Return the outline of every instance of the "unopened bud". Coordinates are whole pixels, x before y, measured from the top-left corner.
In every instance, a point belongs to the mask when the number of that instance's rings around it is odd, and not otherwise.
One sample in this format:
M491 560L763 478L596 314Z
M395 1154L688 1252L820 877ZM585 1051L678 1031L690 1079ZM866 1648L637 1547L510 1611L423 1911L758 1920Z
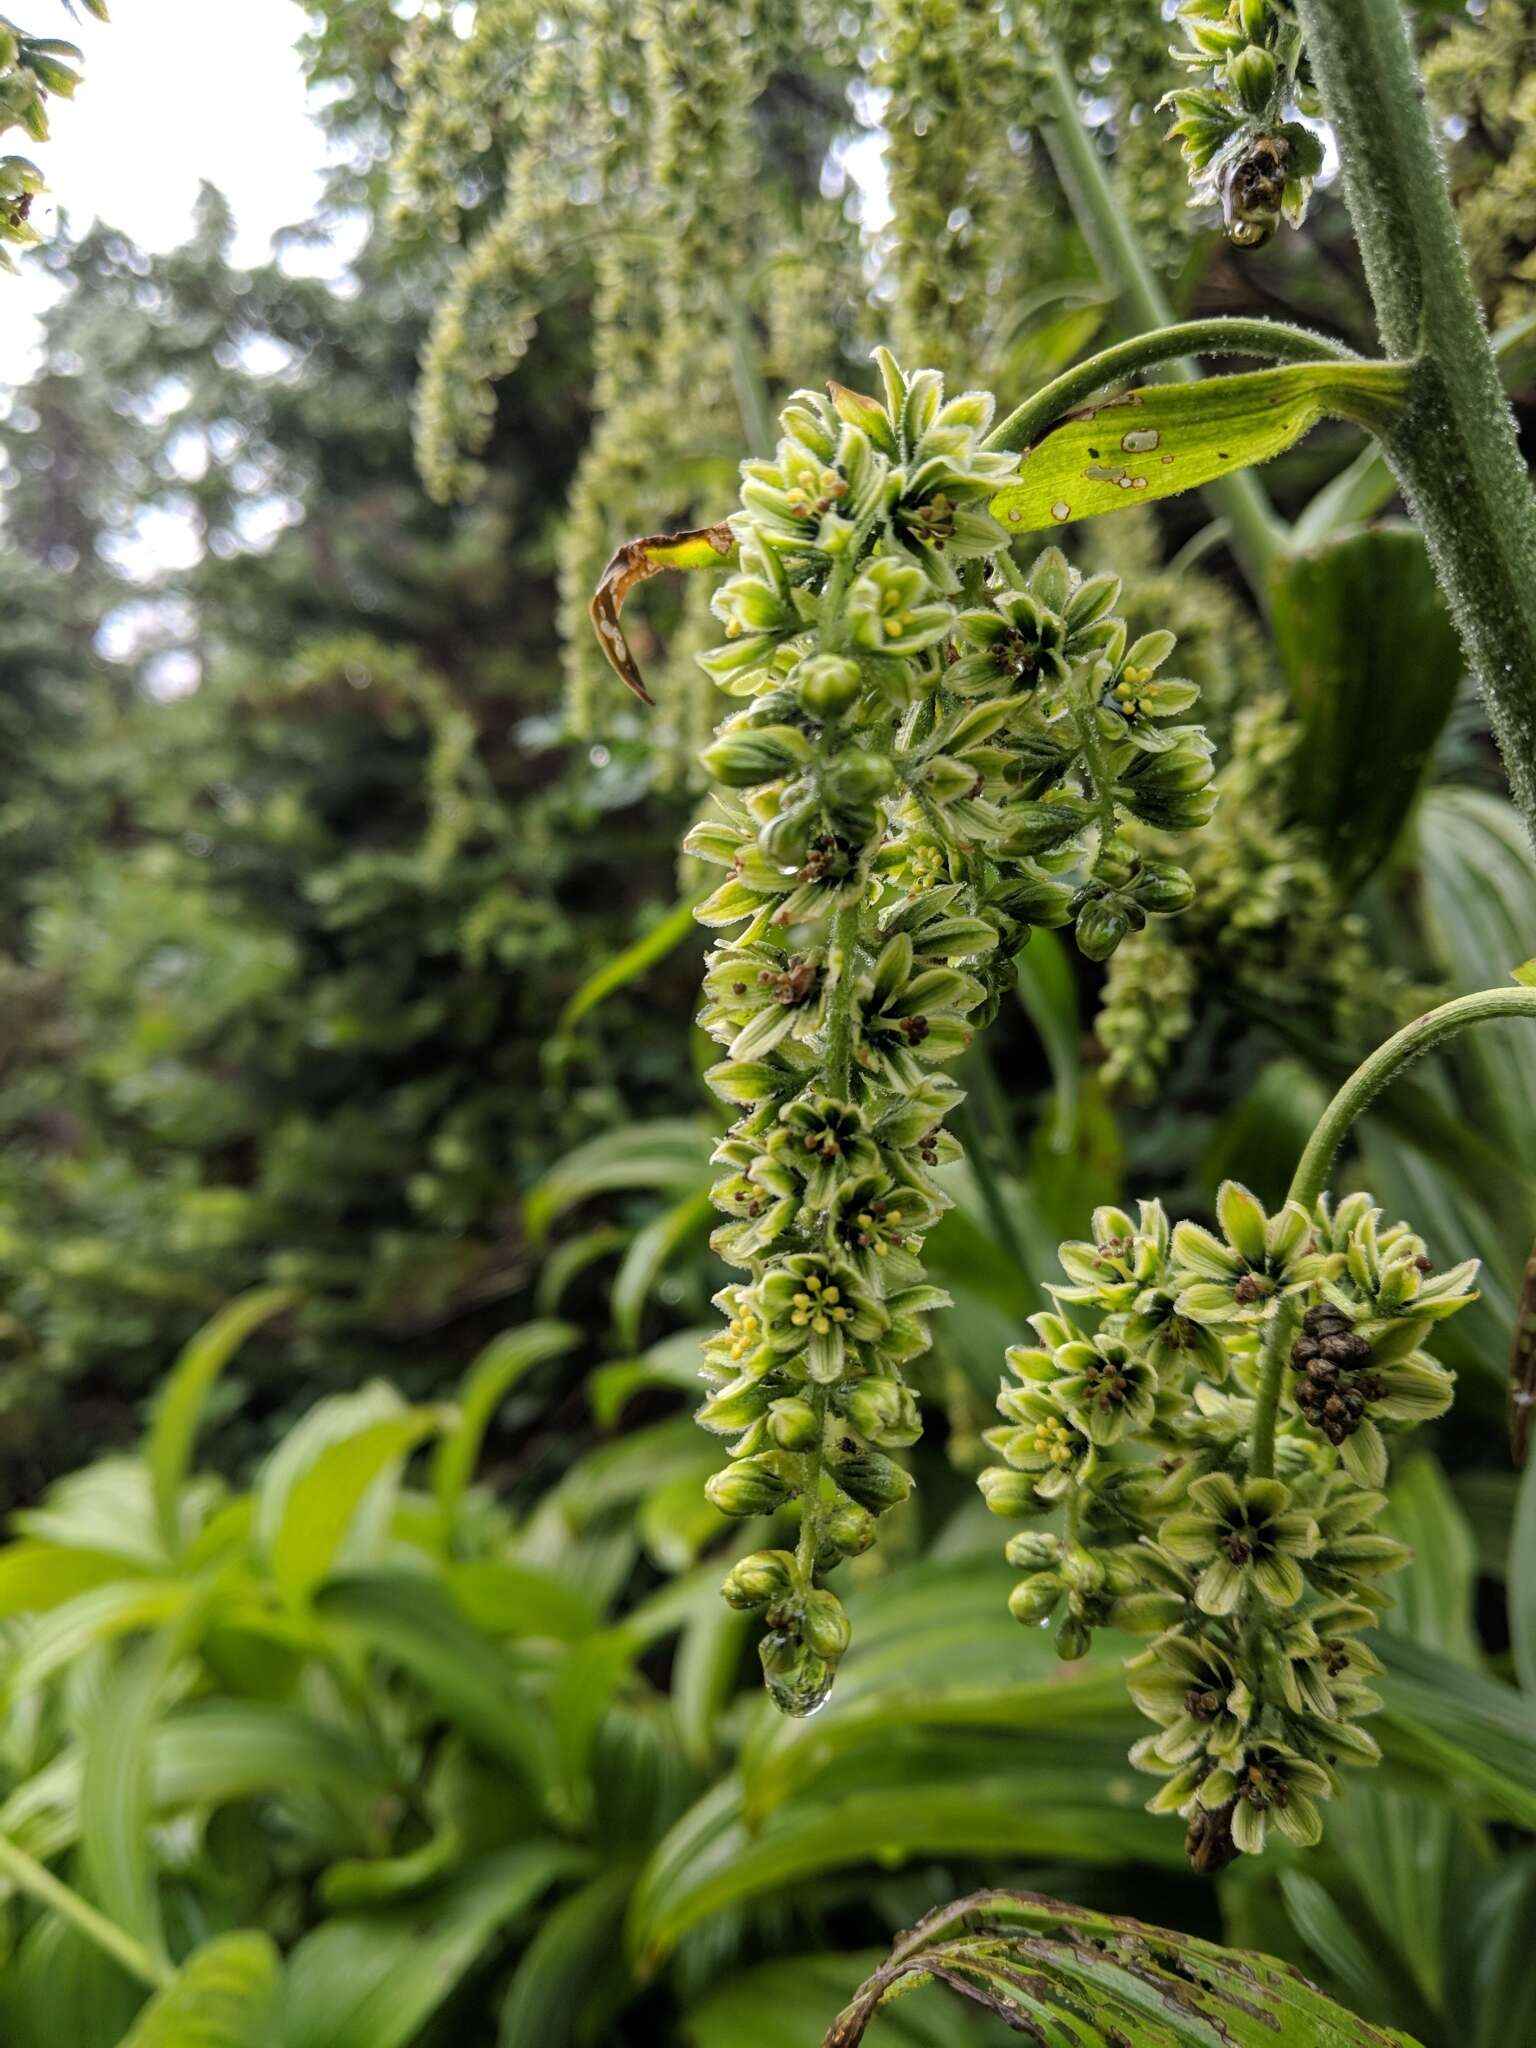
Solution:
M722 1595L732 1607L742 1610L755 1609L782 1599L793 1590L796 1582L793 1555L786 1550L756 1552L738 1561L722 1584Z
M726 1467L710 1476L705 1485L706 1498L721 1512L734 1517L743 1517L772 1513L788 1498L791 1489L772 1470L757 1460L746 1460Z

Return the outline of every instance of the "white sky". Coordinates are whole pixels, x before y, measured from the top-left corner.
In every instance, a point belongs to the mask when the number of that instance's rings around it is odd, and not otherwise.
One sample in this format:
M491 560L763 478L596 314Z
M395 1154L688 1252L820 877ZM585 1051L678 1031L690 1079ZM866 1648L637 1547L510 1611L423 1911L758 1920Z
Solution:
M274 230L305 218L315 205L326 144L308 115L295 43L306 22L298 0L112 0L113 21L105 26L80 10L73 24L58 0L16 0L14 11L33 32L55 34L77 43L85 53L84 81L74 101L50 101L51 138L37 146L13 130L0 149L34 156L50 188L33 217L46 238L61 207L77 229L99 216L154 251L172 247L188 233L200 178L216 183L231 201L238 227L235 260L252 264L266 257ZM36 354L38 311L49 295L45 279L0 277L0 384L25 378Z

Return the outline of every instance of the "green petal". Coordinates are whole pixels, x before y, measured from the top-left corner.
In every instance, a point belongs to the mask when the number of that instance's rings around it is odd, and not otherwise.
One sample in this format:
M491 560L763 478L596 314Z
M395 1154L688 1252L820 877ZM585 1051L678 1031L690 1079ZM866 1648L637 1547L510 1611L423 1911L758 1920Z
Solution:
M1179 1315L1197 1323L1210 1324L1236 1320L1243 1313L1234 1298L1230 1288L1211 1281L1202 1281L1182 1290L1176 1298L1175 1309Z
M1214 1555L1217 1532L1212 1520L1206 1514L1184 1513L1169 1518L1159 1528L1158 1539L1164 1548L1183 1561L1198 1563Z
M1272 1808L1272 1817L1277 1830L1288 1840L1300 1847L1309 1847L1316 1844L1322 1833L1322 1817L1315 1803L1306 1793L1291 1789L1286 1805Z
M1202 1278L1220 1280L1235 1280L1243 1270L1242 1262L1228 1247L1201 1226L1185 1221L1175 1226L1172 1238L1173 1255L1177 1265Z
M1263 1597L1276 1607L1290 1607L1299 1600L1304 1589L1304 1581L1299 1567L1291 1557L1282 1555L1259 1560L1252 1567L1255 1582Z
M1190 1501L1207 1515L1221 1517L1235 1517L1242 1512L1243 1498L1236 1483L1227 1473L1210 1473L1192 1483L1190 1490Z
M1203 1612L1215 1616L1231 1613L1240 1602L1246 1581L1245 1570L1227 1559L1217 1557L1202 1570L1196 1588L1196 1603Z
M1262 1853L1265 1841L1265 1811L1245 1799L1239 1799L1234 1808L1231 1822L1233 1841L1242 1852L1256 1855Z
M1236 1181L1225 1181L1221 1186L1216 1197L1216 1214L1226 1239L1248 1266L1262 1267L1266 1256L1266 1217L1263 1208L1248 1189Z
M1341 1448L1342 1461L1347 1471L1363 1486L1379 1487L1386 1478L1388 1466L1385 1444L1378 1429L1372 1421L1364 1419L1352 1435L1346 1438Z

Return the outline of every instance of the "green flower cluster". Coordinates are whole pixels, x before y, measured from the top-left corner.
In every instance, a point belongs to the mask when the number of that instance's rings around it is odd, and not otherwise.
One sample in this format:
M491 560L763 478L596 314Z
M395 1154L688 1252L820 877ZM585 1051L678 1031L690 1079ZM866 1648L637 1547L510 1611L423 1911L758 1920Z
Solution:
M1322 1831L1316 1802L1338 1791L1337 1765L1374 1763L1378 1748L1358 1722L1378 1705L1368 1682L1379 1666L1359 1637L1388 1602L1378 1581L1408 1558L1402 1546L1375 1531L1388 1464L1385 1432L1436 1417L1451 1404L1453 1377L1425 1348L1435 1324L1473 1300L1476 1261L1434 1275L1422 1240L1401 1223L1388 1228L1366 1193L1308 1212L1293 1200L1269 1217L1247 1189L1228 1181L1217 1196L1220 1236L1188 1221L1171 1228L1159 1203L1095 1212L1091 1241L1063 1244L1055 1310L1034 1317L1035 1344L1013 1348L991 1444L1004 1460L979 1480L990 1508L1010 1517L1064 1510L1062 1533L1027 1531L1011 1539L1007 1556L1024 1571L1009 1604L1021 1622L1056 1625L1060 1654L1082 1656L1096 1628L1113 1627L1153 1637L1128 1666L1132 1697L1157 1728L1131 1751L1134 1764L1165 1779L1149 1806L1186 1817L1190 1858L1203 1871L1263 1847L1270 1824L1292 1842L1313 1843Z
M1220 202L1227 235L1237 246L1256 247L1269 240L1283 220L1296 227L1304 220L1314 182L1324 163L1319 135L1292 115L1292 109L1314 114L1319 110L1307 73L1301 29L1288 0L1186 0L1176 16L1189 44L1173 55L1203 82L1169 93L1164 103L1177 115L1169 134L1180 138L1193 185L1193 204Z
M1511 325L1529 315L1536 304L1536 10L1529 0L1490 0L1469 20L1449 14L1432 26L1435 37L1424 59L1425 82L1434 107L1445 117L1450 175L1461 234L1478 291L1495 325Z
M727 1513L755 1516L799 1498L799 1547L753 1555L731 1573L726 1597L767 1614L764 1671L781 1707L804 1714L824 1700L848 1633L841 1607L817 1577L874 1540L874 1518L906 1496L911 1481L890 1453L913 1443L920 1424L902 1369L928 1348L927 1314L948 1299L923 1277L920 1243L947 1200L932 1170L957 1153L943 1127L961 1092L942 1072L994 1011L1032 926L1074 924L1081 949L1101 959L1152 914L1182 909L1191 892L1184 870L1136 852L1123 829L1130 819L1190 828L1211 811L1210 743L1184 719L1195 689L1162 673L1172 635L1128 636L1113 575L1082 579L1053 548L1022 573L986 504L1019 460L985 446L993 401L975 392L946 401L935 371L907 375L881 350L882 399L839 388L791 397L775 457L743 465L743 508L732 522L741 565L713 599L727 638L702 664L740 704L702 758L718 792L686 847L728 872L697 915L732 934L710 953L701 1021L726 1054L707 1078L743 1115L719 1147L717 1252L748 1275L717 1297L728 1326L707 1348L702 1423L731 1439L732 1462L710 1482L710 1498Z

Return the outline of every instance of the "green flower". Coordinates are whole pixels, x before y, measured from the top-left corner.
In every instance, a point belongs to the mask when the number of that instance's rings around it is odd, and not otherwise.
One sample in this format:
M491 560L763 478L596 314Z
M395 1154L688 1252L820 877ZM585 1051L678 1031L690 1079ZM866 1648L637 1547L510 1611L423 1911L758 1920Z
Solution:
M1093 1441L1065 1413L1052 1394L1038 1387L1003 1388L997 1404L1010 1425L985 1431L985 1441L1002 1455L1015 1473L1024 1475L1037 1502L1048 1505L1090 1474L1095 1457ZM994 1503L983 1472L980 1479L990 1507ZM999 1498L1009 1494L1007 1487L998 1487Z
M976 980L950 967L917 968L911 939L901 931L889 939L857 990L856 1060L860 1069L879 1085L905 1093L921 1084L923 1064L938 1064L960 1055L974 1036L966 1015L981 1002L984 991Z
M1030 1319L1042 1342L1041 1347L1012 1347L1005 1355L1011 1370L1023 1381L1043 1384L1073 1424L1095 1444L1106 1445L1149 1428L1155 1414L1157 1387L1156 1373L1120 1339L1104 1331L1088 1338L1063 1317L1045 1313Z
M883 556L870 562L857 576L848 595L846 617L851 644L868 654L907 657L935 644L951 630L955 617L947 602L934 599L927 573L914 563Z
M1281 1297L1305 1289L1338 1263L1312 1249L1312 1222L1302 1205L1289 1201L1270 1219L1254 1196L1237 1182L1227 1181L1219 1189L1216 1208L1222 1239L1190 1221L1178 1223L1172 1234L1178 1313L1198 1323L1217 1324L1234 1320L1253 1322L1268 1317Z
M1278 1480L1251 1478L1240 1484L1224 1473L1212 1473L1190 1486L1188 1509L1165 1520L1158 1535L1163 1546L1180 1559L1200 1566L1195 1602L1208 1615L1230 1614L1253 1593L1274 1608L1290 1607L1300 1599L1305 1586L1299 1560L1310 1557L1319 1545L1318 1525L1306 1514L1290 1510L1290 1490Z
M1160 1202L1141 1202L1139 1226L1119 1207L1101 1206L1092 1213L1092 1242L1068 1241L1059 1245L1058 1258L1072 1285L1050 1288L1056 1300L1093 1305L1108 1314L1129 1309L1142 1291L1162 1277L1167 1265L1169 1227Z
M816 1211L827 1208L843 1180L875 1170L879 1164L879 1149L867 1132L863 1115L855 1106L818 1094L798 1096L778 1109L779 1127L766 1139L769 1153L803 1181L803 1200Z
M859 1175L840 1186L831 1204L830 1235L868 1286L886 1291L910 1285L922 1277L922 1268L916 1257L923 1234L936 1219L936 1208L911 1186L900 1186L887 1175L878 1172Z
M838 1379L846 1368L848 1342L870 1343L887 1329L890 1318L881 1303L863 1287L856 1271L845 1262L813 1254L795 1254L775 1265L759 1284L758 1295L770 1345L781 1355L802 1356L808 1377L823 1384Z
M1262 1854L1268 1825L1272 1823L1288 1841L1305 1848L1319 1841L1323 1825L1316 1801L1331 1795L1332 1787L1326 1770L1282 1743L1265 1741L1246 1746L1231 1769L1219 1768L1205 1778L1198 1793L1200 1804L1211 1811L1231 1806L1232 1841L1243 1853Z
M1230 1758L1241 1748L1255 1707L1249 1686L1238 1678L1231 1660L1217 1644L1168 1633L1127 1662L1128 1687L1136 1706L1163 1731L1153 1741L1157 1754L1172 1767L1204 1754Z

